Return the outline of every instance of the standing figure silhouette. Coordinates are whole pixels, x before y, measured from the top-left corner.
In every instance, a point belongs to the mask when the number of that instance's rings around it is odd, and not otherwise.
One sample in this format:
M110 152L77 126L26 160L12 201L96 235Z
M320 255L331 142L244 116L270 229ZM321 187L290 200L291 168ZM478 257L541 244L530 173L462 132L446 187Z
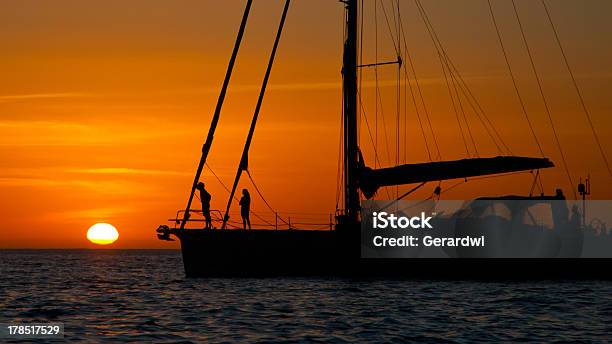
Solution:
M251 230L251 226L249 214L250 214L250 208L251 200L250 195L247 189L243 189L242 192L242 196L239 202L239 204L241 208L241 215L243 223L243 228L246 229L248 224L248 229Z
M203 182L199 182L196 187L199 191L200 195L200 199L202 204L202 212L205 219L205 229L212 229L212 223L210 211L211 194L206 190Z

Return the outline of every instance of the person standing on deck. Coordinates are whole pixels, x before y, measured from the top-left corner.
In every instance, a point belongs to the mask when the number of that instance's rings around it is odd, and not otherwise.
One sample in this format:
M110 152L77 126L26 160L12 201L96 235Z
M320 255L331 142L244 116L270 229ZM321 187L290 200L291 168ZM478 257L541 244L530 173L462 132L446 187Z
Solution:
M200 195L200 199L202 204L202 212L205 219L205 229L212 229L212 222L210 212L210 207L211 197L210 193L206 190L203 182L199 182L196 187L199 191Z
M239 202L239 204L241 208L241 215L243 223L243 227L246 231L248 224L248 229L251 230L251 226L249 214L250 212L250 208L251 200L250 195L247 189L243 189L242 192L242 196Z

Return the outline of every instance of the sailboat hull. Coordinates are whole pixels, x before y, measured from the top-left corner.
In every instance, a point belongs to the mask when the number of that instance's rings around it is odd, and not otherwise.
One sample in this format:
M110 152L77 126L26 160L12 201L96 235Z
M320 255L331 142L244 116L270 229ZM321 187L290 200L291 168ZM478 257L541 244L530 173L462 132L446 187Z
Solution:
M328 275L337 273L335 260L339 255L337 237L334 231L278 231L256 230L249 231L227 230L187 230L175 234L180 240L186 275L190 277L222 276L235 277L262 276L299 275L305 276L312 275Z
M295 277L306 276L363 278L380 277L403 278L467 279L508 279L585 278L612 279L612 259L553 259L547 258L515 259L445 259L425 258L403 259L360 259L360 238L337 231L280 231L258 230L247 231L229 230L182 230L171 233L180 239L186 277Z

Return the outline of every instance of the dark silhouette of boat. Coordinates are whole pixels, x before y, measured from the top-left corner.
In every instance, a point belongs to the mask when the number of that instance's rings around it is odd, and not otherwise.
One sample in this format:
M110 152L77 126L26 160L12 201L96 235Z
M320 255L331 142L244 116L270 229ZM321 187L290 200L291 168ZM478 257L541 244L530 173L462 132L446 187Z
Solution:
M361 214L360 194L370 200L380 187L442 181L447 180L544 169L555 166L548 158L505 156L410 164L386 168L372 168L367 166L358 144L358 69L363 66L358 66L358 0L344 0L346 32L342 71L343 93L343 192L345 209L337 213L328 230L300 230L291 225L285 230L256 229L252 230L229 229L229 209L241 175L248 167L248 153L262 102L289 6L291 0L286 0L278 31L249 132L225 213L216 217L222 223L219 229L190 229L187 225L193 222L191 210L195 187L199 181L212 145L222 106L250 11L252 0L248 0L221 92L206 141L203 146L201 158L186 209L177 215L175 229L165 225L158 227L157 233L160 240L171 240L175 237L180 240L185 272L188 277L237 276L390 276L406 277L421 276L442 278L501 277L601 276L609 265L607 260L583 260L549 259L554 256L569 258L577 256L577 252L566 252L560 255L550 253L561 250L558 245L546 251L541 259L476 259L483 256L497 257L507 239L505 228L509 224L497 219L467 217L455 218L456 232L461 232L463 227L479 228L495 239L494 252L482 252L459 249L447 254L452 257L466 257L466 259L361 259ZM533 198L533 202L563 201L563 196ZM543 237L533 242L548 241L544 237L550 234L524 229L532 237L538 233ZM503 205L510 198L479 199ZM465 207L464 212L477 213L476 203ZM571 240L575 240L575 230L566 228L562 235L572 236ZM535 257L528 254L517 257ZM524 210L514 209L517 214ZM554 209L558 214L564 210ZM399 57L397 63L403 63Z
M578 258L582 256L583 240L583 232L579 221L570 216L566 201L562 194L550 197L530 197L510 196L495 198L482 198L472 201L461 210L457 217L455 228L455 236L460 237L468 234L474 236L485 235L487 239L487 247L459 247L456 251L456 257L463 258L558 258ZM548 213L551 223L545 224L537 220L548 216L541 213Z

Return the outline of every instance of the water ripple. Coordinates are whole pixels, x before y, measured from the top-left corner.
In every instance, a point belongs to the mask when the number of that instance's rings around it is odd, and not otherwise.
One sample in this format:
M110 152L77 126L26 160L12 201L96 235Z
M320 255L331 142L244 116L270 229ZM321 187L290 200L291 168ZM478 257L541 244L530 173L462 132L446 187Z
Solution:
M456 343L501 341L554 342L580 341L609 342L612 316L612 285L608 282L516 282L510 283L455 281L357 281L331 278L227 279L186 280L183 275L180 253L175 251L146 251L0 251L0 290L1 322L65 322L66 340L157 342L299 341Z

